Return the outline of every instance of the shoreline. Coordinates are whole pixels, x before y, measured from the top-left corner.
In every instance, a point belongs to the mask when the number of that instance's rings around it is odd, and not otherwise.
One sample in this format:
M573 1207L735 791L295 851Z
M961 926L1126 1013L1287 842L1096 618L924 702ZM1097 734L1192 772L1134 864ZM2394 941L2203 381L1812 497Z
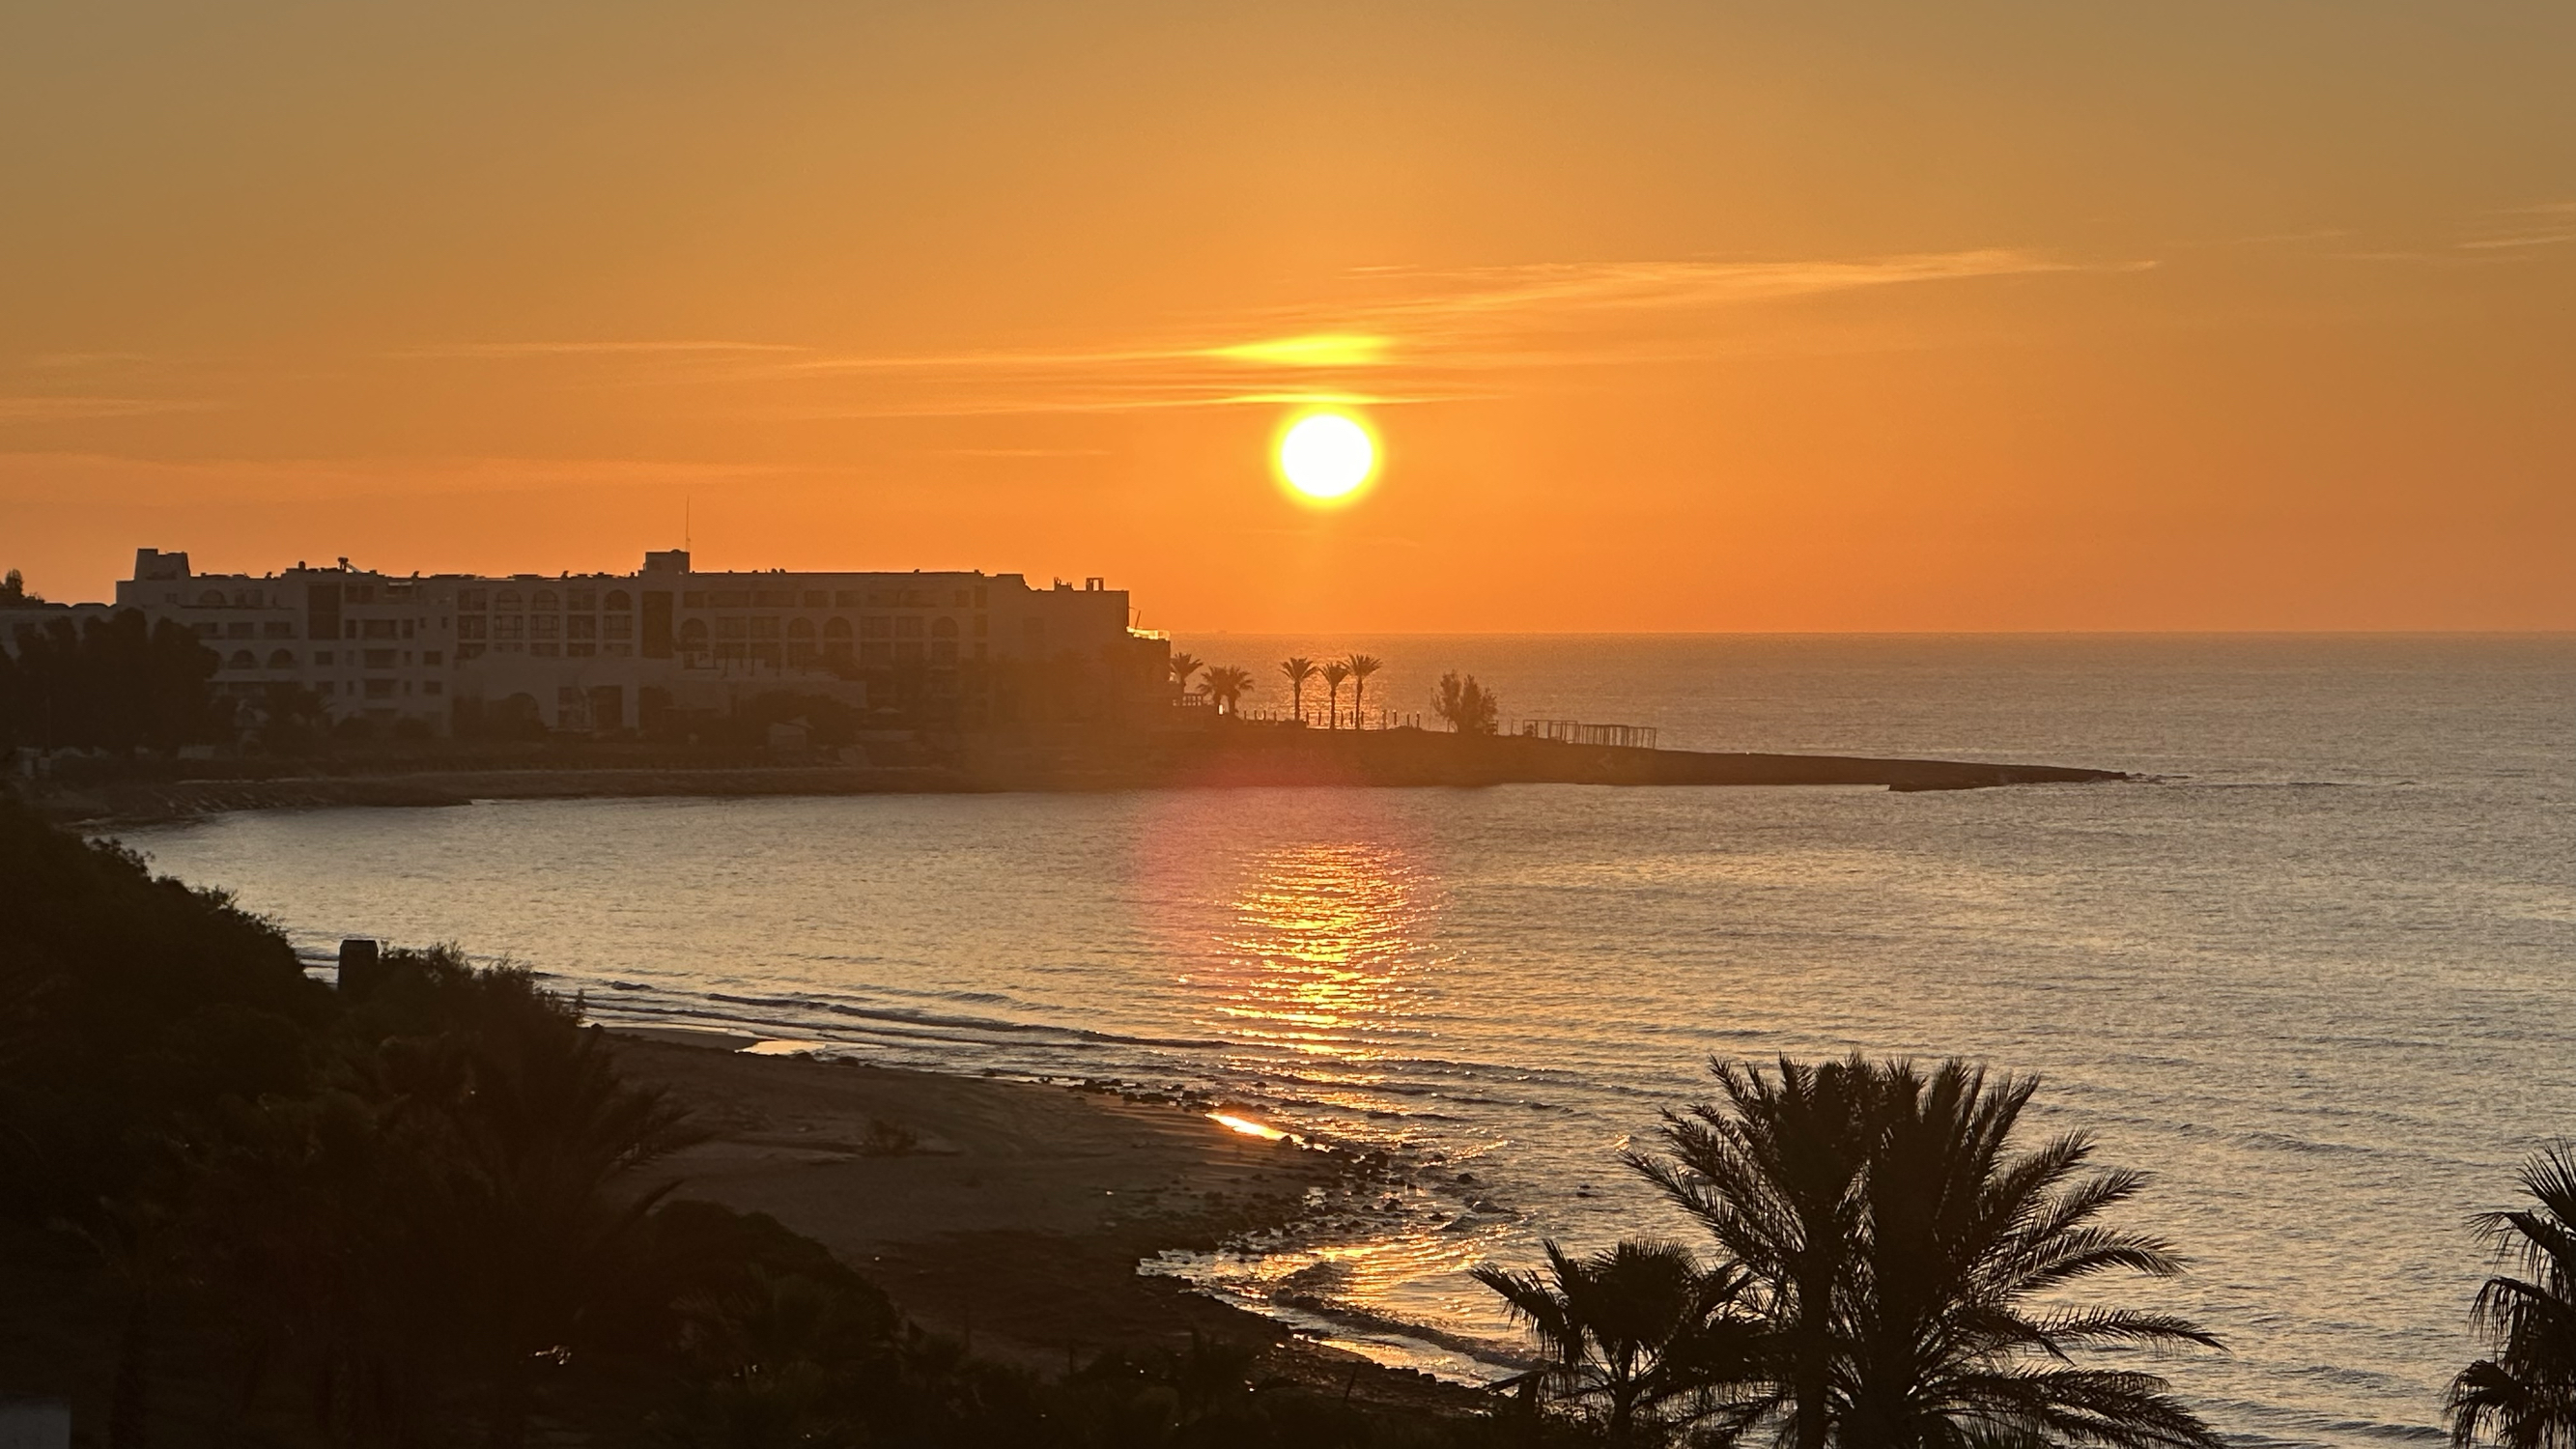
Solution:
M1508 784L1570 784L1617 787L1860 786L1907 792L2132 781L2128 772L2056 765L1835 755L1704 752L1571 744L1526 737L1475 737L1418 731L1320 731L1254 725L1139 741L1117 748L1054 748L971 740L954 763L935 765L685 763L448 767L355 769L347 772L181 778L32 779L18 784L31 805L55 821L92 827L168 823L242 811L323 808L427 808L505 799L753 798L761 797L1310 787L1477 788Z
M768 1215L821 1243L888 1292L916 1323L965 1343L973 1353L1053 1374L1105 1350L1185 1350L1193 1335L1261 1347L1288 1378L1385 1402L1457 1410L1482 1402L1479 1392L1317 1342L1281 1321L1139 1268L1165 1250L1211 1252L1233 1238L1297 1223L1368 1176L1367 1158L1227 1129L1192 1103L1167 1096L868 1065L853 1059L745 1052L761 1039L695 1028L607 1028L628 1077L668 1087L711 1135L656 1164L646 1181L677 1181L674 1194Z

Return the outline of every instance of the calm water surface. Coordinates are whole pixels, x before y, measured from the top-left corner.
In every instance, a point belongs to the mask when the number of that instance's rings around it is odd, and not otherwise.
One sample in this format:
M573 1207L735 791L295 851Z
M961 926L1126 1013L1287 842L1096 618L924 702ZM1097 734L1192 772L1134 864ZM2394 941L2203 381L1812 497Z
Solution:
M2509 1198L2512 1165L2549 1135L2576 1131L2576 639L1262 638L1182 639L1216 663L1365 649L1390 660L1371 697L1413 711L1442 667L1469 668L1502 692L1508 714L1658 724L1668 745L2002 757L2145 771L2154 783L1907 795L1868 790L1496 789L489 803L453 810L268 813L130 836L170 872L235 889L313 949L359 933L516 958L588 991L600 1017L732 1026L945 1070L1107 1076L1220 1090L1298 1128L1406 1149L1427 1173L1364 1227L1187 1269L1223 1290L1294 1298L1345 1342L1463 1374L1505 1330L1463 1268L1531 1258L1542 1234L1590 1247L1645 1226L1683 1232L1613 1159L1702 1087L1709 1054L1964 1053L2046 1078L2037 1126L2096 1133L2108 1158L2158 1175L2129 1220L2175 1239L2194 1271L2131 1296L2203 1319L2233 1351L2165 1366L2203 1413L2248 1442L2349 1445L2436 1436L2441 1384L2472 1352L2465 1311L2484 1264L2463 1219Z

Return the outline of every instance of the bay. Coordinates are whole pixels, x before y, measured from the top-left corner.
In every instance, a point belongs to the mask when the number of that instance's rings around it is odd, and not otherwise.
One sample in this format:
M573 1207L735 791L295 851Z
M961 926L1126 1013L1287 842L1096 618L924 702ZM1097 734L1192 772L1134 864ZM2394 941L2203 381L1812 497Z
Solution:
M2008 759L2133 770L2138 783L1931 794L1845 789L1264 790L808 799L496 802L449 810L268 812L128 833L167 872L233 890L316 953L350 933L522 961L585 997L598 1018L732 1027L933 1070L1097 1077L1213 1090L1290 1129L1394 1149L1422 1172L1360 1229L1180 1267L1220 1291L1295 1297L1317 1328L1382 1356L1472 1377L1511 1336L1466 1266L1530 1261L1543 1235L1586 1249L1642 1229L1688 1235L1614 1159L1707 1085L1705 1060L1836 1053L1960 1054L2045 1079L2031 1126L2096 1134L2105 1159L2157 1176L2126 1220L2172 1238L2193 1271L2126 1296L2203 1319L2231 1351L2158 1363L2214 1423L2252 1443L2351 1445L2437 1436L2442 1385L2474 1353L2466 1310L2486 1264L2466 1219L2510 1200L2514 1164L2576 1123L2576 639L2554 637L1182 637L1176 646L1259 674L1255 708L1287 706L1277 659L1365 652L1386 659L1364 707L1420 714L1440 672L1466 669L1500 693L1507 718L1652 724L1668 746Z

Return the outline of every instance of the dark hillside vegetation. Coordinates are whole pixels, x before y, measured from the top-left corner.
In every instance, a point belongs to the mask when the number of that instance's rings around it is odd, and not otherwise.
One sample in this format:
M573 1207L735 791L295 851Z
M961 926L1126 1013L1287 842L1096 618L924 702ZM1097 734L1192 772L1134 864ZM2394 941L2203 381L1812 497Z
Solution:
M120 752L145 747L161 749L228 738L232 712L218 703L208 683L221 662L190 630L168 619L152 622L140 610L128 609L104 616L52 618L39 625L19 625L0 653L0 751L17 746L93 748Z

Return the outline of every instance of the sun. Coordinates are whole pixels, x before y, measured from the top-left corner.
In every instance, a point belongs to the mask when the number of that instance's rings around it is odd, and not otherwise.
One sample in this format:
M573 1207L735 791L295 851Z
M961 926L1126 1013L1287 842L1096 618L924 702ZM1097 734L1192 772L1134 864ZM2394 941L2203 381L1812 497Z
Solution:
M1305 501L1323 504L1345 503L1356 497L1372 476L1377 462L1377 445L1367 429L1353 418L1340 412L1318 411L1301 415L1281 432L1277 448L1277 466L1282 477L1293 493Z

